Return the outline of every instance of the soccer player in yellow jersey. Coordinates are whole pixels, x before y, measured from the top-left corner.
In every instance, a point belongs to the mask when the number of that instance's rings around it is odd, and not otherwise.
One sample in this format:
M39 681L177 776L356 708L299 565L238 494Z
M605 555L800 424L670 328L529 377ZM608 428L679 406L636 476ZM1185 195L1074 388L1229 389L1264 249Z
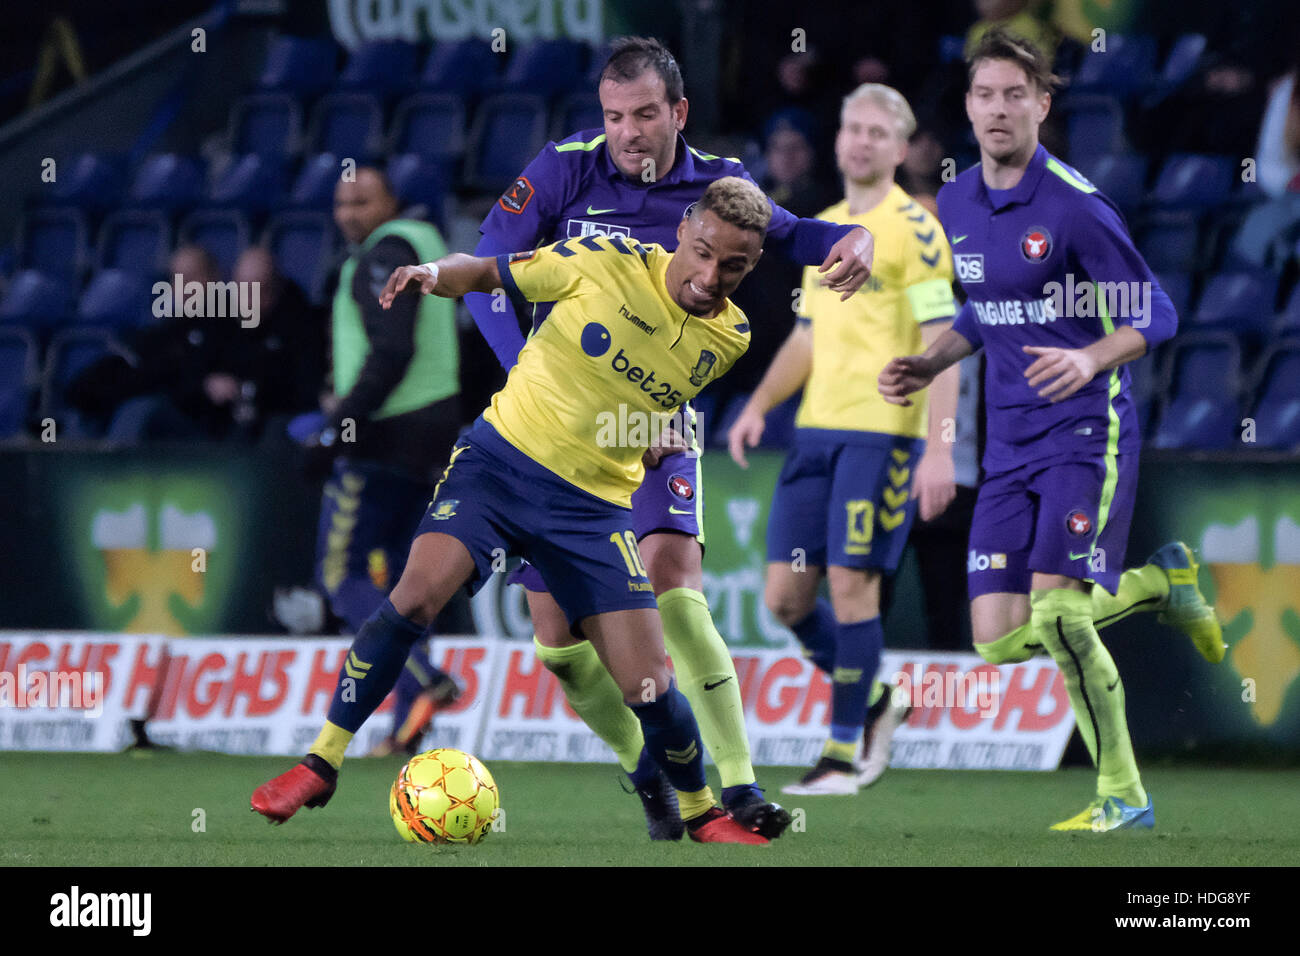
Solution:
M321 806L332 796L347 743L392 687L411 648L456 590L467 584L474 590L491 574L495 549L525 556L544 576L575 637L590 641L641 725L646 748L673 785L687 831L696 842L768 843L716 806L704 776L703 747L690 705L670 678L655 595L640 558L631 519L631 498L644 476L643 456L672 413L733 364L749 345L749 322L727 298L758 260L771 212L767 199L754 184L732 176L714 181L679 225L677 253L617 236L592 236L498 257L449 256L427 265L396 269L380 297L385 308L407 287L448 298L504 288L534 302L555 302L555 310L522 350L505 386L456 447L415 536L404 572L388 599L358 633L340 676L325 725L303 762L254 791L251 808L279 823L302 807ZM628 423L625 435L609 428L610 416Z
M766 412L803 387L795 443L778 480L768 525L768 562L765 602L777 618L794 630L812 661L833 678L830 737L816 766L798 783L783 791L801 795L852 794L878 777L887 763L889 738L905 712L876 684L876 702L869 701L883 645L879 606L882 576L896 570L919 497L924 520L940 515L956 493L951 445L941 440L942 422L955 414L958 381L955 367L931 385L928 420L924 401L905 408L889 404L876 392L875 378L899 346L928 344L950 325L954 312L951 251L939 222L893 182L916 124L905 98L891 87L866 83L844 99L836 147L837 162L844 179L846 198L819 215L822 219L865 226L876 238L875 270L866 285L845 302L819 285L815 274L805 271L798 323L727 436L732 457L745 467L745 450L760 441ZM868 713L877 724L861 763L853 765ZM829 578L830 606L817 598L822 572Z

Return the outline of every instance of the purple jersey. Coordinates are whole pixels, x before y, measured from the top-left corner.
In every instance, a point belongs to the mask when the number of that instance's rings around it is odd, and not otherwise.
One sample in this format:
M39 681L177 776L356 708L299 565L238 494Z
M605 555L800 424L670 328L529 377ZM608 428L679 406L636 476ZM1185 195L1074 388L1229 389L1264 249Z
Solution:
M740 161L718 157L690 148L678 134L674 167L655 181L628 180L610 158L601 129L582 131L558 143L549 143L528 165L495 204L483 222L477 255L490 255L527 250L556 241L593 235L623 235L673 251L677 245L676 230L688 206L698 200L711 182L730 175L753 181ZM820 265L835 242L855 227L801 218L773 203L765 247L801 265ZM511 367L523 342L515 317L493 309L492 296L470 293L465 300L475 320L505 367ZM552 306L516 302L514 306L537 326Z
M1072 396L1053 405L1028 386L1023 373L1036 357L1023 352L1023 346L1086 347L1121 325L1131 325L1146 338L1149 350L1172 336L1178 323L1172 304L1133 245L1118 208L1081 175L1052 156L1040 144L1019 184L1010 190L992 190L984 183L979 165L965 171L938 192L939 215L952 245L955 273L968 298L952 327L986 354L985 399L988 417L985 471L997 475L1028 465L1139 452L1140 438L1127 367L1100 374Z

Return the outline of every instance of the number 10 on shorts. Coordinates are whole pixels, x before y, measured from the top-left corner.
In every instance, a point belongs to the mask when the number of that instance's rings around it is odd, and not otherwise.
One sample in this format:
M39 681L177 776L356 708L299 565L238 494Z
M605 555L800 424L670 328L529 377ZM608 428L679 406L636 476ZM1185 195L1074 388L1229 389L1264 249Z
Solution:
M609 540L617 547L630 575L649 578L640 556L634 531L629 531L611 533Z

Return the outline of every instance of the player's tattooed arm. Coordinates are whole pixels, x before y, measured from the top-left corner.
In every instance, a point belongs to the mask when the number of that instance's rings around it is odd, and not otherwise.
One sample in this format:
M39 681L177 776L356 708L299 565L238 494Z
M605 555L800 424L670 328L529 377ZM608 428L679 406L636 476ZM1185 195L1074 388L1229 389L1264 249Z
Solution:
M1055 403L1068 398L1098 375L1142 356L1147 348L1146 338L1137 330L1130 326L1122 326L1088 346L1078 349L1066 349L1054 347L1023 346L1023 352L1035 357L1024 373L1028 386L1039 389L1038 395Z
M973 352L971 341L950 327L942 333L922 355L905 356L892 359L882 370L878 378L878 389L883 398L892 404L909 406L913 403L905 397L928 386L935 376Z
M501 287L502 282L496 257L476 257L461 253L453 253L434 262L415 266L404 266L394 270L380 296L380 305L387 310L399 293L413 289L423 294L431 294L449 298L458 298L469 292L490 293Z

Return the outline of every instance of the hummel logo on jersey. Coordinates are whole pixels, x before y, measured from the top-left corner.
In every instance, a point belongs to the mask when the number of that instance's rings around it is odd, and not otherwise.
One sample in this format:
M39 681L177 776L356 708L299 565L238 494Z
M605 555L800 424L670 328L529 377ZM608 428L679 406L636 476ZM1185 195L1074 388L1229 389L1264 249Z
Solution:
M965 284L978 283L984 282L984 263L982 254L956 254L954 258L955 270L959 281Z
M638 316L630 311L626 304L621 304L618 312L634 326L648 335L653 335L657 327L649 325Z

